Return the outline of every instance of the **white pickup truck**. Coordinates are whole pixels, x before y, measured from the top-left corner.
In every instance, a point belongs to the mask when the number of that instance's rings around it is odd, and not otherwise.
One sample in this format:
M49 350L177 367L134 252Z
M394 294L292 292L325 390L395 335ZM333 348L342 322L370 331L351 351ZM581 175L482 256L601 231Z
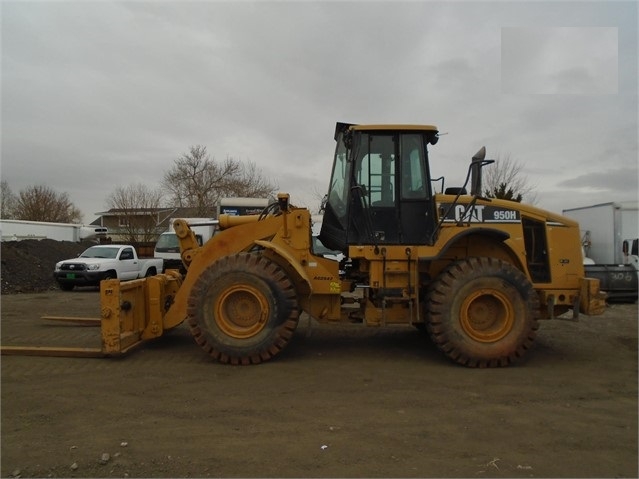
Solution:
M76 258L61 261L56 263L54 277L62 290L71 291L76 286L99 285L101 280L110 279L130 280L154 275L163 271L163 259L139 259L135 247L128 245L111 244L107 245L97 245L89 248Z

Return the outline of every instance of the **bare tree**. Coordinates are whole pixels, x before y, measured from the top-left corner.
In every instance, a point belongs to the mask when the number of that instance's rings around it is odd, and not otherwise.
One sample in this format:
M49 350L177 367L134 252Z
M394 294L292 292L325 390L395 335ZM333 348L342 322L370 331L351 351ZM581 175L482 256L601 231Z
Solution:
M14 217L15 210L17 198L9 186L6 180L2 180L0 183L0 218L5 219L13 219Z
M165 173L162 184L170 195L170 200L174 206L196 208L198 216L208 216L221 197L265 197L274 192L275 186L265 179L259 169L252 163L245 164L238 160L228 157L223 163L218 163L208 154L205 146L197 145L190 148L189 153L181 155L174 163L173 167Z
M240 163L240 167L236 175L231 176L228 187L224 189L224 196L231 197L267 197L274 194L276 186L268 181L263 175L262 171L257 167L255 163L249 161L246 163Z
M522 171L523 167L521 163L512 159L508 153L504 158L497 158L494 164L488 166L483 169L483 187L485 196L492 198L505 199L520 202L525 199L527 203L534 204L536 201L535 185L531 185Z
M42 185L29 186L19 192L15 202L15 207L13 211L13 218L21 220L36 221L70 223L77 223L81 222L83 216L80 210L71 202L67 193L58 193L46 186Z
M159 233L158 228L160 220L159 211L162 205L163 191L159 188L153 189L141 183L119 186L106 198L106 203L120 218L119 225L124 241L134 243L139 242L154 241Z

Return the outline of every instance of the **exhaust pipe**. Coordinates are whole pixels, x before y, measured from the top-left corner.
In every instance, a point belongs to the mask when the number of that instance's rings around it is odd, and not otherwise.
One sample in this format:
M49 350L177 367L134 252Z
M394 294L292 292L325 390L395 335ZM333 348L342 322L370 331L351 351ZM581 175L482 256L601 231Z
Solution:
M485 160L486 152L485 147L482 147L472 158L470 167L471 171L471 196L482 196L482 168L487 165L492 163L496 160Z

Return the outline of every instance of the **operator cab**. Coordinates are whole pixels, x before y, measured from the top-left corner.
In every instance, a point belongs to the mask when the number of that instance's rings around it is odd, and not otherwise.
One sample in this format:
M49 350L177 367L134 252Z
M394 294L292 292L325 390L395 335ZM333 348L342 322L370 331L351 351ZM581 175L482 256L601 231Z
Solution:
M438 142L438 129L433 125L358 125L338 123L335 132L336 148L333 167L321 231L319 238L328 248L346 252L349 245L431 244L435 223L435 213L432 195L427 146Z

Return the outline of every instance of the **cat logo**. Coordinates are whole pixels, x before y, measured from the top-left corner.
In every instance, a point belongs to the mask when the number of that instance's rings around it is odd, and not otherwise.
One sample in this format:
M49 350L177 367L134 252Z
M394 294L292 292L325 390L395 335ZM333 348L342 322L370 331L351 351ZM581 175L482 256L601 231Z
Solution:
M445 222L466 223L519 223L521 220L519 211L500 207L481 205L475 205L455 204L454 206L450 204L440 204L440 210L445 217Z

